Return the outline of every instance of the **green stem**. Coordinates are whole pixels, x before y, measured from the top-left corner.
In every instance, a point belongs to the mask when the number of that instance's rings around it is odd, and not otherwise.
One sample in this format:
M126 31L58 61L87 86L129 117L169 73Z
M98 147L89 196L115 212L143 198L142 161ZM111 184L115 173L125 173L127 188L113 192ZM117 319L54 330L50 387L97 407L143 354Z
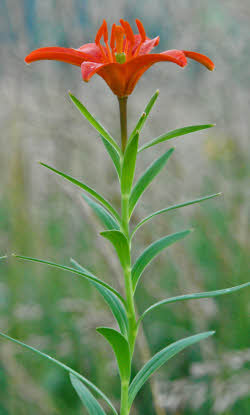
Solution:
M131 355L131 360L133 353L135 340L137 332L137 325L135 309L133 289L131 273L131 248L129 230L129 196L126 194L122 194L122 225L123 231L129 242L129 252L130 254L127 263L127 267L123 268L124 273L125 285L127 309L127 315L129 324L128 337L130 347Z
M118 97L120 114L120 118L121 136L121 145L122 153L126 152L125 151L126 146L127 142L127 101L128 97L126 96L124 97Z
M121 404L120 415L127 415L129 414L128 401L128 386L129 386L128 382L122 382L121 387Z
M134 348L137 332L137 325L132 282L131 271L131 249L129 225L129 200L130 194L124 194L121 187L121 206L122 230L128 241L129 245L129 257L127 261L127 264L123 269L125 283L126 301L126 309L128 321L128 340L130 348L130 362L127 363L131 366ZM121 132L122 154L125 151L127 142L127 97L119 98L120 114ZM120 415L129 415L130 410L128 404L128 388L130 379L127 379L127 382L122 381L121 390L121 406ZM123 156L120 163L123 164Z

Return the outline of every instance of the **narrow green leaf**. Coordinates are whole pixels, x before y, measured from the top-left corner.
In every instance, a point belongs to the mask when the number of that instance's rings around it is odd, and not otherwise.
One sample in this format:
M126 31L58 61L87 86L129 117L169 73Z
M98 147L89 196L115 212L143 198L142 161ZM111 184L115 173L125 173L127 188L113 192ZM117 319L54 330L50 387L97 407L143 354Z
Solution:
M0 257L0 260L8 258L7 257L7 255Z
M138 150L138 152L140 152L159 143L166 141L173 138L201 130L210 128L214 126L214 124L207 124L203 125L195 125L177 129L166 133L158 137L147 143Z
M124 270L130 263L130 254L128 242L126 238L122 232L115 230L111 230L109 231L104 231L100 233L103 237L109 240L113 245L118 255L121 264Z
M95 286L95 287L100 293L110 308L120 328L122 334L126 337L128 332L128 324L127 315L124 307L122 302L111 291L106 289L106 288L92 280L90 280L90 283ZM72 264L81 271L88 274L93 277L93 274L92 274L78 263L75 260L71 259Z
M81 400L89 415L105 415L104 411L99 403L88 389L77 377L71 374L69 375L73 387Z
M98 203L95 202L85 194L82 194L82 196L87 203L93 210L96 214L97 216L105 227L110 230L115 229L119 230L120 228L119 224L117 222L111 214L103 207Z
M188 235L192 231L187 230L168 235L160 239L153 243L147 248L143 252L138 258L133 266L132 271L132 278L133 288L135 292L137 284L142 273L149 263L164 249Z
M163 213L180 208L205 201L212 198L222 195L221 191L220 193L218 193L210 195L197 199L181 203L181 204L174 205L167 208L162 209L151 214L140 222L141 223L137 224L133 231L131 235L131 239L132 238L138 229L144 224L154 217Z
M129 203L129 213L131 217L131 215L139 199L144 192L153 180L159 173L165 165L167 161L173 152L175 148L171 148L164 154L151 164L147 170L145 172L139 179L133 188L130 196Z
M97 332L104 336L109 343L110 343L116 357L120 375L122 381L129 381L130 377L130 350L129 345L125 337L114 329L105 327L97 328Z
M77 377L79 379L86 385L90 388L101 398L107 403L112 410L112 412L116 415L118 415L116 410L111 402L103 392L99 389L91 382L80 374L64 364L59 361L40 351L26 344L7 335L0 332L0 336L1 336L37 354L47 359L58 366Z
M157 90L153 95L147 105L144 111L140 117L134 129L129 138L129 142L131 140L138 130L139 134L140 133L156 101L159 95L159 90Z
M125 301L121 295L113 288L109 285L98 278L89 273L85 273L70 267L65 266L55 263L48 261L42 260L35 258L27 257L13 254L13 256L20 259L29 261L48 265L57 268L67 271L69 271L73 273L81 276L88 280L90 280L104 287L108 290L115 294L120 300L121 301L125 304Z
M129 195L132 187L134 176L136 162L138 145L139 135L139 133L137 133L128 144L125 151L124 156L122 167L121 182L121 191L123 195L125 194Z
M95 129L100 133L102 137L112 145L120 155L120 149L113 137L110 134L100 123L100 122L95 119L89 112L87 109L73 94L69 93L69 95L71 99L77 108L84 116Z
M207 292L188 294L174 297L163 300L156 303L151 306L146 310L144 312L141 316L138 322L138 325L146 315L151 311L163 305L186 300L192 300L206 298L215 297L227 294L230 294L243 288L250 286L250 282L244 284L225 289Z
M119 215L109 202L94 190L88 186L74 178L44 163L40 162L41 165L61 176L75 185L81 188L92 196L96 199L104 206L105 206L108 211L116 218L119 223L120 221L120 217Z
M137 374L130 385L129 390L129 406L130 408L135 397L141 388L151 375L170 359L177 354L187 347L196 343L214 334L214 330L209 332L206 332L185 338L174 343L161 350L161 351L154 355L152 359L147 362L143 367Z
M106 149L110 156L112 160L118 175L118 176L120 180L121 173L120 156L120 155L112 145L106 140L101 136L101 138Z

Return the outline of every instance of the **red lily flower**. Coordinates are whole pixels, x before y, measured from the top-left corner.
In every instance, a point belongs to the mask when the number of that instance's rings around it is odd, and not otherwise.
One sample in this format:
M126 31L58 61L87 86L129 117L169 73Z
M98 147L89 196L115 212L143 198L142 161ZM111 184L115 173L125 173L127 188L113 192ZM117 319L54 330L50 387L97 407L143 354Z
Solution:
M121 25L113 24L111 34L110 44L108 44L108 31L107 24L105 20L98 31L95 39L95 43L89 43L82 46L78 49L58 47L46 47L35 50L28 55L25 59L26 63L30 63L39 60L56 60L66 62L81 67L82 75L84 81L88 82L95 73L103 78L116 96L123 97L130 95L133 91L136 84L145 71L157 62L168 61L175 63L182 67L187 65L187 57L197 61L205 66L210 70L214 70L214 63L206 56L196 52L181 50L170 50L155 54L150 51L159 44L159 36L153 39L148 38L144 28L140 20L136 19L136 23L138 28L139 33L135 35L129 23L121 19L120 21ZM100 44L103 37L104 45Z

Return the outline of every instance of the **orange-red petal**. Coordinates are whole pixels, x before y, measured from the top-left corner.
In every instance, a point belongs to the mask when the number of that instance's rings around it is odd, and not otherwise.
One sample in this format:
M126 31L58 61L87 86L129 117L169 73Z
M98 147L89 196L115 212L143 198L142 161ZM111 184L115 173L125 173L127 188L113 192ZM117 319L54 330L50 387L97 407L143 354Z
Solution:
M153 49L158 45L160 40L159 36L156 37L152 39L148 39L143 43L142 44L140 48L139 55L142 55L149 54L151 51Z
M78 50L86 54L87 57L88 55L88 60L96 62L101 62L103 58L103 56L100 50L99 46L96 45L96 43L88 43L81 46L81 47L76 50ZM103 45L103 49L105 50L106 49Z
M104 79L111 89L113 93L120 97L130 95L138 81L143 74L149 67L158 62L167 61L174 62L183 68L187 63L186 57L182 51L175 50L171 50L158 54L144 55L134 58L123 64L115 63L101 64L90 62L84 62L81 64L83 79L88 82L92 76L96 73Z
M40 60L55 60L64 62L69 63L73 65L80 66L82 62L91 58L89 55L81 51L69 48L57 47L45 47L43 48L37 49L33 51L25 58L25 62L29 64L29 63Z
M107 65L108 64L92 62L86 61L87 62L83 62L81 66L82 77L85 82L88 82L95 73L103 66Z
M202 64L210 70L213 71L215 67L214 63L205 55L196 52L190 51L184 51L182 52L186 55L185 56L198 62Z
M126 88L127 95L129 95L133 92L134 88L142 75L154 64L160 62L166 61L175 63L182 67L186 66L187 62L186 58L182 51L176 50L170 50L165 52L157 54L151 54L139 56L131 60L123 65L127 65L126 70L127 79Z
M180 66L182 67L186 66L187 62L185 55L182 51L178 50L170 50L156 54L148 54L139 56L135 58L128 62L129 63L134 66L142 67L142 66L150 64L151 65L158 62L165 61L169 61L175 63Z

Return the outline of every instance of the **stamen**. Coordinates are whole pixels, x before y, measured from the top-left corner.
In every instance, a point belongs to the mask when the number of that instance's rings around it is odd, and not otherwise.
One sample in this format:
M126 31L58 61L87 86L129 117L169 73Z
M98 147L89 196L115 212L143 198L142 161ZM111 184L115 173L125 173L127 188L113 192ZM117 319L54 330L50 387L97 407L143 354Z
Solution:
M113 58L109 47L108 40L108 28L106 20L104 20L103 23L104 28L103 29L103 34L104 42L106 46L107 51L109 60L111 62L113 62Z
M101 51L104 61L107 62L108 60L108 58L105 51L103 46L100 44L98 45Z
M107 24L105 20L103 20L103 22L96 35L95 42L98 47L99 47L102 54L102 56L105 62L108 60L109 60L105 51L103 47L100 42L103 35L105 43L108 42L108 31ZM112 61L111 53L110 55ZM110 50L109 52L110 53Z
M114 62L115 60L115 50L114 52L115 46L115 41L116 37L115 39L116 28L116 24L114 23L112 26L111 34L110 45L112 52L112 58Z
M128 22L121 19L120 21L125 32L126 38L125 49L124 51L127 56L128 60L132 55L132 53L134 42L135 44L135 39L133 31L129 23Z
M132 46L135 42L135 40L133 31L130 25L126 20L125 22L122 18L120 21L120 22L125 32L126 36L130 42Z
M106 20L104 18L103 23L103 32L104 42L107 43L108 41L108 29Z
M146 32L141 21L138 19L136 19L136 24L141 37L141 43L145 42L146 38Z
M141 46L146 40L146 32L141 21L138 19L136 19L136 23L138 30L140 34L141 39L140 43L137 48L134 54L134 57L138 56L139 52L140 52Z
M101 38L103 34L103 22L99 29L96 35L95 42L98 46L99 46Z
M110 46L112 50L112 52L115 47L115 38L116 30L116 26L115 22L112 26L111 34L110 45Z

